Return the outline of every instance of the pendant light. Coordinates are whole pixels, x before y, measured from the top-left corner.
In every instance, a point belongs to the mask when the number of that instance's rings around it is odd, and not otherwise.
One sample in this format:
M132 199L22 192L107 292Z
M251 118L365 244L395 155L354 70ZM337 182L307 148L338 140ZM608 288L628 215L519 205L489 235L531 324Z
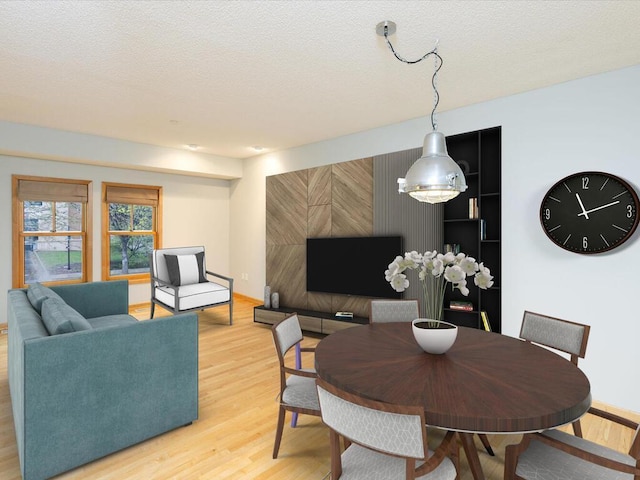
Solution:
M436 85L437 74L443 63L441 56L437 52L437 47L416 60L406 60L396 52L388 37L396 32L396 24L390 20L379 23L376 27L377 34L384 37L390 50L396 58L404 63L411 64L417 63L432 55L435 57L435 65L432 80L432 85L434 93L434 104L431 114L432 131L425 136L422 156L410 167L404 178L398 178L398 184L399 192L408 194L419 201L433 204L449 201L468 188L461 168L448 154L444 135L437 131L437 124L435 120L435 113L439 100L439 95Z

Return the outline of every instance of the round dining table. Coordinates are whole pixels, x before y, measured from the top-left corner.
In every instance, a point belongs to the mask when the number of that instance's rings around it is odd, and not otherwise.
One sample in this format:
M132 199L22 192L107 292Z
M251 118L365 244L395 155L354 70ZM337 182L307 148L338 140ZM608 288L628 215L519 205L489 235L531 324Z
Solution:
M459 327L455 344L443 355L426 354L414 340L410 322L396 323L377 323L341 330L322 339L316 347L315 366L318 376L329 383L348 392L370 399L398 405L423 405L428 425L458 432L474 479L483 480L484 476L473 440L473 433L522 433L554 428L571 423L581 417L591 406L590 383L582 371L568 360L551 351L516 338L472 328Z

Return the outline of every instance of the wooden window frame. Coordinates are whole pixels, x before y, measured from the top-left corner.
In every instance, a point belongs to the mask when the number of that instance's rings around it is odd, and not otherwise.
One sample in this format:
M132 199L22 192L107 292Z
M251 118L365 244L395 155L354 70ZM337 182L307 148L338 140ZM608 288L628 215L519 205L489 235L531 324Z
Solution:
M102 182L102 280L108 281L112 280L127 279L131 284L146 283L150 282L150 273L139 273L112 275L110 267L110 236L123 233L109 230L109 203L121 203L131 205L149 205L154 208L153 225L152 230L137 231L131 230L126 233L133 236L141 235L152 235L154 242L153 249L161 249L162 241L162 186ZM119 201L109 201L114 199L115 198Z
M29 197L33 196L32 201L63 202L72 201L82 203L82 231L48 232L46 236L52 237L74 235L82 238L82 271L79 279L45 282L49 285L81 283L88 282L92 277L93 256L92 231L93 222L92 211L92 181L85 180L17 175L12 175L12 288L26 288L24 263L25 261L24 238L28 236L33 236L33 232L24 232L24 201ZM56 200L57 195L61 195L60 199ZM62 198L68 195L72 196L65 199ZM84 192L81 196L78 192Z

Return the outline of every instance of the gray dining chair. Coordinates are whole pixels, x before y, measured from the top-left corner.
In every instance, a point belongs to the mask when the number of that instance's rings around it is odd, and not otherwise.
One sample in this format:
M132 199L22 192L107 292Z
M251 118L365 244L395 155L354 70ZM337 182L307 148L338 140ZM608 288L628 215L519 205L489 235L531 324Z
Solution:
M520 338L528 342L551 348L569 355L572 363L577 366L579 358L584 358L586 351L589 334L590 330L590 326L528 311L524 311L520 334ZM582 437L582 432L579 420L572 423L575 436Z
M409 322L419 317L419 308L417 300L398 300L376 299L370 301L369 318L370 323L393 322Z
M288 352L303 340L303 337L297 313L293 313L272 326L272 332L279 363L280 373L280 390L279 397L280 401L275 440L273 452L273 459L277 458L283 432L286 410L290 412L320 416L319 404L315 384L316 372L312 369L293 368L286 365L285 360ZM314 352L316 348L310 347L300 347L301 352Z
M525 310L523 317L519 337L525 341L553 349L568 354L572 363L577 366L579 358L584 358L586 351L587 343L590 330L590 326L561 319ZM483 434L478 435L488 453L493 456L494 454L487 436ZM577 420L572 423L575 436L582 437L581 421Z
M593 407L587 412L624 426L635 431L628 453L624 453L559 430L549 430L539 433L525 434L520 444L507 446L505 450L505 461L504 480L632 480L640 478L640 424L625 418Z
M337 480L341 478L343 473L351 480L369 480L375 478L390 480L398 479L453 480L458 477L459 449L454 432L448 431L435 452L428 449L424 406L402 406L373 401L344 391L318 378L316 382L322 418L330 430L331 478ZM345 450L341 453L339 436L345 439Z

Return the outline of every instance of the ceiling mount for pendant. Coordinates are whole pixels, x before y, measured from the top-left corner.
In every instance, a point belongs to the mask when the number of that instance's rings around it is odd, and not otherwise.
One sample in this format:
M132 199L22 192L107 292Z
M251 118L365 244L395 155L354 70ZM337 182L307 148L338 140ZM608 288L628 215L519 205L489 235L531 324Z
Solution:
M376 24L376 32L379 36L392 35L396 32L397 27L395 22L391 21L384 21Z

